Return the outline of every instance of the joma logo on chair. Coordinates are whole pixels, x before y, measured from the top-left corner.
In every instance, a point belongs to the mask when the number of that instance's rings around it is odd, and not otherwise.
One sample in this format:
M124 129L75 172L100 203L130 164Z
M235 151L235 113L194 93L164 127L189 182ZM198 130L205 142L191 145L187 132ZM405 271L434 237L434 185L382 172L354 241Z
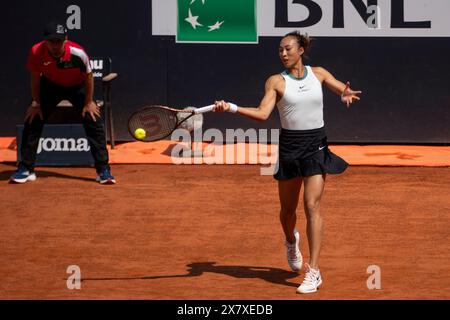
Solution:
M59 152L63 151L68 152L86 152L90 151L90 147L87 139L85 138L73 139L75 138L40 138L38 146L37 154L39 154L43 151L48 152Z

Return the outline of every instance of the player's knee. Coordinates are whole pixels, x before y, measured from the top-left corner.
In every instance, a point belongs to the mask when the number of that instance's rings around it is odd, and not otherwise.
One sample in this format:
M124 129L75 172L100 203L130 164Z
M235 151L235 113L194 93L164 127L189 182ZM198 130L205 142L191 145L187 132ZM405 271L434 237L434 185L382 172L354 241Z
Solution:
M309 199L305 200L305 208L307 212L306 213L312 217L316 216L320 214L320 201L315 199Z
M291 216L296 214L296 206L282 206L280 212L281 215L284 216Z

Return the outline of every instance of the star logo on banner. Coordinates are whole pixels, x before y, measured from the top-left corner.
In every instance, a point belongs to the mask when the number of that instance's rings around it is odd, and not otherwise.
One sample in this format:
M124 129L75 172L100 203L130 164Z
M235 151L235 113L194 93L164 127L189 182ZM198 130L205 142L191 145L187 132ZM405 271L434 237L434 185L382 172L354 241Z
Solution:
M209 30L207 31L209 32L219 29L220 29L221 25L225 22L223 21L221 22L217 21L214 25L208 26Z
M197 43L258 43L257 20L257 9L256 11L257 0L216 0L212 1L202 0L166 0L177 4L176 31L176 42Z
M191 24L191 25L195 30L197 26L204 26L197 21L199 17L200 16L193 16L190 9L189 10L189 16L184 20Z
M197 30L197 27L203 27L203 25L199 23L198 19L199 21L200 16L194 16L193 17L192 12L190 7L188 11L188 17L184 19L191 25L193 29ZM220 29L222 24L226 21L221 21L221 23L218 19L217 22L213 25L208 26L209 30L207 31L209 32ZM190 6L197 0L191 0L190 4L188 5ZM205 5L206 0L202 0L202 4Z

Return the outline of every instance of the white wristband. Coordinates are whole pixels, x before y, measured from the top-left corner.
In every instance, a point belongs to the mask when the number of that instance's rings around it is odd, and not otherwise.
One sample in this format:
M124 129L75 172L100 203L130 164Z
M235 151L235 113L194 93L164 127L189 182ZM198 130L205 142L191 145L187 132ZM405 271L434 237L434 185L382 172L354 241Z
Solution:
M228 111L232 113L236 113L238 108L238 106L236 104L229 102L228 103L230 107L230 109Z
M37 101L33 100L31 104L31 107L40 107L40 105Z

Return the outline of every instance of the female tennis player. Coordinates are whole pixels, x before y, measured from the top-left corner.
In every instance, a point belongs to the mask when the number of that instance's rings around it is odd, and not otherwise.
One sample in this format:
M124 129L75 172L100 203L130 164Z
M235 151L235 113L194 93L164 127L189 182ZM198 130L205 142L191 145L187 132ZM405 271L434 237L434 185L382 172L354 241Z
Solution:
M258 107L239 107L235 104L223 101L215 101L215 112L231 111L258 121L266 121L277 104L281 121L281 131L279 145L278 171L273 176L278 181L279 197L281 206L280 221L286 238L287 256L288 262L292 270L297 271L301 270L303 260L299 247L300 237L296 227L296 212L302 183L304 187L304 210L307 221L307 234L311 261L306 266L305 279L296 291L302 293L313 293L323 283L319 268L319 257L322 239L322 219L320 211L320 204L326 178L326 174L338 174L344 172L348 165L344 160L331 152L328 148L323 116L323 99L322 84L339 95L342 102L348 106L359 99L360 91L353 91L349 85L337 80L332 74L322 67L313 67L303 64L303 56L310 48L311 38L296 31L283 36L279 46L279 55L285 71L280 74L273 75L268 78L265 85L265 94Z

